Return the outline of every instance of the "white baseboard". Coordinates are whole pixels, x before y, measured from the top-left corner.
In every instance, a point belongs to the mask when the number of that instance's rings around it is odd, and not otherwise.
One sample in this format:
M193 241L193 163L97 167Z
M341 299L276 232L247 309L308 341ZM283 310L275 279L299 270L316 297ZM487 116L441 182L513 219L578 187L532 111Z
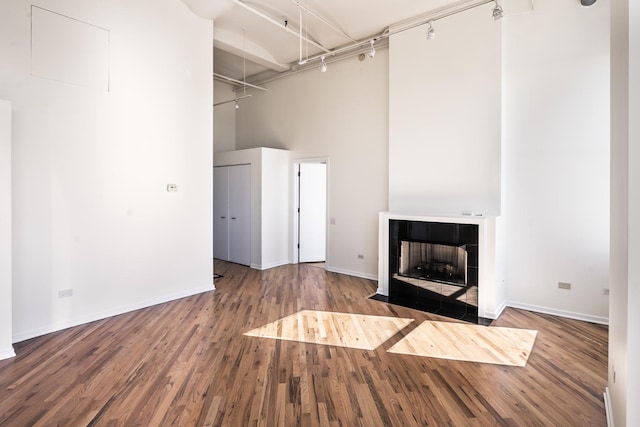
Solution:
M608 427L614 427L614 423L612 411L612 407L611 403L609 390L606 386L603 394L604 396L605 412L606 416L607 424Z
M127 305L86 316L81 317L63 322L53 323L53 324L15 334L12 337L14 343L77 326L115 316L141 309L206 292L214 290L213 285L207 285L186 291L173 293L149 299L139 302Z
M8 348L6 348L2 350L0 350L0 360L3 360L15 357L16 355L12 345Z
M327 266L325 270L332 272L362 278L376 281L379 279L378 278L377 274L369 274L360 272L356 272Z
M507 306L506 302L504 302L494 311L496 312L485 312L485 316L482 317L484 317L495 320L499 318L499 317Z
M281 266L290 264L289 260L286 260L278 262L264 265L256 264L251 264L250 268L254 269L259 270L265 270Z
M546 307L527 304L514 301L507 301L506 306L540 313L547 314L584 321L597 324L608 325L610 320L607 318L562 310Z

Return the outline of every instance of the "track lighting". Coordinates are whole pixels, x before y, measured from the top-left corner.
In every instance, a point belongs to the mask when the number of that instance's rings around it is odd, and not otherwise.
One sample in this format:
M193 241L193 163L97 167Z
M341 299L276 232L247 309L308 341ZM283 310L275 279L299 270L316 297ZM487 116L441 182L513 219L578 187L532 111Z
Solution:
M496 5L493 10L492 13L494 20L497 20L502 18L504 14L504 12L501 6L499 5L498 0L494 0Z
M426 38L429 40L431 40L435 39L436 35L436 33L433 27L432 26L432 21L429 21L429 28L427 32Z
M596 1L597 0L581 0L581 5L584 6L589 6L593 5Z
M323 73L327 71L327 65L325 61L325 56L321 56L321 63L319 68L322 73L323 71Z
M374 58L375 54L376 54L376 50L374 46L374 44L375 40L373 39L371 40L370 41L371 47L369 52L368 55L370 58Z

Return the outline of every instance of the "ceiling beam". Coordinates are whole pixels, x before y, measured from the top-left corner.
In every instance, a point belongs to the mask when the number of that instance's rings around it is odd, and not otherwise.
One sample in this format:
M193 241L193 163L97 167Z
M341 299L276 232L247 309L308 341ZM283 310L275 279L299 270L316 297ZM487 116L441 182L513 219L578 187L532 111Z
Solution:
M243 35L222 29L214 28L214 47L218 48L239 57L279 72L287 71L290 67L289 64L285 64L281 63L274 58L272 54L263 47L244 38Z

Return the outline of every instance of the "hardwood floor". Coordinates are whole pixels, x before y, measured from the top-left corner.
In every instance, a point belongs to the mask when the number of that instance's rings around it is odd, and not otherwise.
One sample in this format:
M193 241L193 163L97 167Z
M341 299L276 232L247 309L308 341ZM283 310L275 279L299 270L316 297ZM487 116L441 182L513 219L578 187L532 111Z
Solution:
M527 367L501 366L388 353L387 350L425 320L445 320L437 316L369 299L377 287L372 281L327 272L314 266L283 266L262 272L223 262L216 262L216 272L225 276L215 281L217 290L25 341L15 345L16 358L0 362L0 426L165 426L423 426L606 426L602 394L607 376L607 327L508 308L495 325L539 330ZM409 326L373 351L246 336L242 333L302 310L320 310L416 319Z

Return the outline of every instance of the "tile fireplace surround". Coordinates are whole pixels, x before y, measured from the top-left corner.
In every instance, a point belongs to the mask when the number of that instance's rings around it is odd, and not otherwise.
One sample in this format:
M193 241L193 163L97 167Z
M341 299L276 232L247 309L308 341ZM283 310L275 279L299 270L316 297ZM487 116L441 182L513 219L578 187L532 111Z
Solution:
M488 324L492 319L496 319L504 309L505 303L504 276L500 270L501 263L498 255L502 253L497 246L497 218L492 216L459 215L443 216L433 216L398 214L387 212L380 212L379 219L378 287L376 298L400 305L406 305L443 315L473 322ZM424 282L423 288L430 288L429 284L463 290L466 286L443 284L442 280L416 279L399 275L398 267L393 265L390 272L390 223L397 225L428 230L442 227L448 230L464 230L467 235L470 230L475 234L477 229L477 236L463 238L461 242L454 243L462 245L467 242L477 243L477 254L471 255L476 246L470 244L469 261L470 268L467 292L471 294L472 305L458 303L460 307L470 307L470 314L460 314L436 307L439 303L431 304L420 301L422 294L432 294L428 291L415 290L415 297L405 294L400 298L394 288L390 294L390 285ZM449 301L445 295L442 306ZM398 236L391 236L398 241ZM474 310L477 303L477 312Z

